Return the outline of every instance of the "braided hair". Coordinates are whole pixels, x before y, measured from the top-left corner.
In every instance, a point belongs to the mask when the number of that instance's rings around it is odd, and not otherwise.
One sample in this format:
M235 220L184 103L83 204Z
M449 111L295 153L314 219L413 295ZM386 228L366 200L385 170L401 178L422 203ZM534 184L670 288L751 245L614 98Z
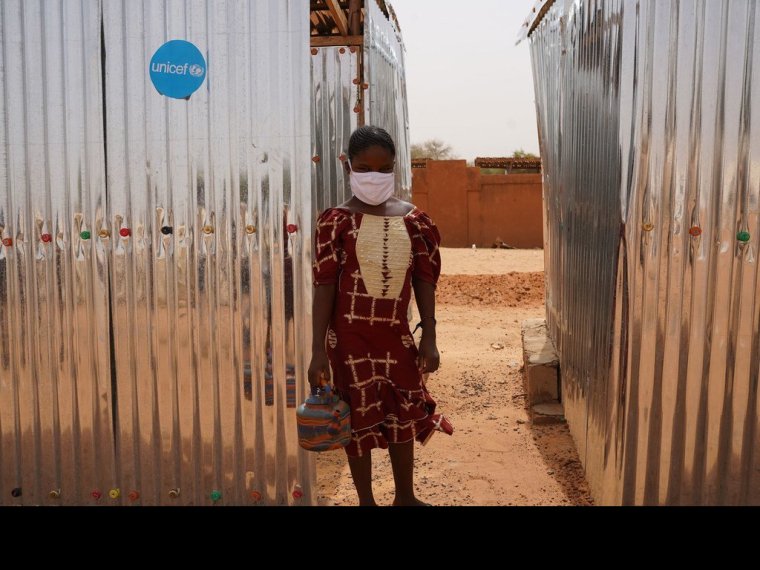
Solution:
M361 126L350 136L348 154L351 161L360 153L373 146L379 146L390 152L394 158L396 155L396 146L390 134L385 130L379 127L373 126Z

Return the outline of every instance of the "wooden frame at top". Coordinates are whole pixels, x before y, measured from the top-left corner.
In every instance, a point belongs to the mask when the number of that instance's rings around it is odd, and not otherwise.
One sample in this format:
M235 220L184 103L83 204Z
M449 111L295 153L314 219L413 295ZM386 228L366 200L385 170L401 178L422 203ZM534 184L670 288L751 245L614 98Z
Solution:
M346 46L363 46L362 23L362 14L365 4L365 0L320 0L319 4L312 2L312 34L316 24L322 33L311 36L311 47ZM331 29L330 33L323 33L327 29Z
M337 28L341 36L349 36L349 30L348 21L345 14L339 4L338 0L324 0L335 22Z

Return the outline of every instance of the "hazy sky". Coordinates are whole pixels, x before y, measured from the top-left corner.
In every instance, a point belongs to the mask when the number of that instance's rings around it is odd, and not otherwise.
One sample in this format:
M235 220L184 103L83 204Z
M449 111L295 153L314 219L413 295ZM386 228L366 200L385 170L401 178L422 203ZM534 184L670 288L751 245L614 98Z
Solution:
M532 0L390 0L397 14L407 49L407 81L412 143L418 143L433 138L441 139L451 145L459 158L473 159L479 156L508 156L519 148L538 154L539 148L537 136L533 83L528 42L515 47L518 31L535 4Z

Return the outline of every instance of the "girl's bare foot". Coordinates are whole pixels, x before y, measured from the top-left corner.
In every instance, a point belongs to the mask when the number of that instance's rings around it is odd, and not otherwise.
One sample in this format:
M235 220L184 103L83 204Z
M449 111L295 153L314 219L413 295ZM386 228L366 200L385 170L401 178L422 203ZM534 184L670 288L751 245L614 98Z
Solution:
M402 499L396 498L393 503L393 506L433 506L430 504L422 501L414 497L410 499Z

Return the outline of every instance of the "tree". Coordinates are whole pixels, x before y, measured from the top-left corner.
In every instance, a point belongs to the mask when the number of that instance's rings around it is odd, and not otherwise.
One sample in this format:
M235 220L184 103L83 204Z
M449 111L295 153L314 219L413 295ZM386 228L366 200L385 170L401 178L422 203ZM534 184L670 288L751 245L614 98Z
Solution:
M422 143L412 144L411 151L412 159L450 160L455 158L452 147L439 139L431 139Z
M540 157L532 153L528 153L521 148L515 151L514 152L511 158L515 159L524 160L538 160Z

